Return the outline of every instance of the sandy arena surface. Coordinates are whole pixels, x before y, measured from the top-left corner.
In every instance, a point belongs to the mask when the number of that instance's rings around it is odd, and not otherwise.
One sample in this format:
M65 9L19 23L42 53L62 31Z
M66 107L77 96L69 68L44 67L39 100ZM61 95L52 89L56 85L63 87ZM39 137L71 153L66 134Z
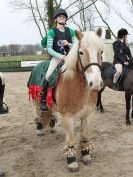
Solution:
M95 144L92 154L92 162L89 166L85 166L79 161L79 172L73 173L69 173L65 159L61 149L65 143L65 135L61 125L58 123L56 127L57 131L53 134L47 129L43 137L38 137L36 134L34 120L36 117L34 106L32 102L29 102L28 97L26 84L30 74L30 72L24 72L22 73L4 73L6 81L5 100L9 107L10 113L4 116L0 116L0 166L5 172L5 177L133 177L133 125L129 126L125 126L125 108L124 93L118 91L118 93L106 88L106 89L103 95L103 102L105 110L105 113L97 113L92 122L90 130L90 138Z

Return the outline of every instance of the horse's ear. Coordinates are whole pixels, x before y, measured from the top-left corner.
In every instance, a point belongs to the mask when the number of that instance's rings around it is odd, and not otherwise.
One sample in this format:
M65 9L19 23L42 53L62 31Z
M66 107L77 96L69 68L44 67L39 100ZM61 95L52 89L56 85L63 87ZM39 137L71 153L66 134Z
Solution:
M96 33L100 38L102 35L102 28L98 28L96 31Z
M83 33L78 30L75 30L75 34L76 38L80 41L82 39L83 35Z

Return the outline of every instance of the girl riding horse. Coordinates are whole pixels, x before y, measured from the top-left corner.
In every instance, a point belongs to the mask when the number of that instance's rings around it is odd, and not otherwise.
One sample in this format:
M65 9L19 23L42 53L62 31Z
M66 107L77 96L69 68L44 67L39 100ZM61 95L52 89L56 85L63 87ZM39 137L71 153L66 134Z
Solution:
M68 16L65 10L63 9L57 9L54 14L54 27L48 31L47 40L47 47L48 53L52 56L49 67L47 71L46 75L43 82L43 86L41 94L40 109L42 111L49 111L49 109L47 105L46 104L46 99L48 82L52 73L61 61L65 61L64 60L70 49L74 40L74 31L71 29L67 27L65 27L66 21L68 17ZM44 48L45 39L44 37L41 42L41 43Z
M115 73L113 81L113 86L111 87L115 90L119 90L119 86L117 82L122 72L123 65L124 66L126 66L130 63L128 62L131 57L132 59L132 56L130 50L128 46L127 35L128 35L128 31L126 29L122 28L118 31L117 38L119 39L113 43L114 55L114 59L113 63L116 69L116 73Z

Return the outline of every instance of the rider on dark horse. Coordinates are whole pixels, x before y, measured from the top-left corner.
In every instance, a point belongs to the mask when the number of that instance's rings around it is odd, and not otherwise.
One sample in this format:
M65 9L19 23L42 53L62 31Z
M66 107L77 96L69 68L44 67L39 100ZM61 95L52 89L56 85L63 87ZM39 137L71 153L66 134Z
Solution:
M65 61L64 60L70 49L74 40L74 31L71 29L65 26L68 16L65 10L63 9L57 9L54 14L54 27L48 31L47 38L47 50L51 57L50 64L45 77L44 79L43 86L40 96L41 96L40 106L40 110L43 112L45 112L49 111L49 109L46 104L46 98L47 92L48 82L52 73L57 66L58 66L61 61ZM44 39L45 41L44 37L41 42L41 43L44 48Z
M3 114L9 113L8 112L8 107L7 106L3 101L5 88L4 77L3 73L0 72L0 115Z
M128 45L127 34L128 36L128 31L126 29L122 28L118 31L117 35L117 39L113 44L114 55L114 59L113 63L115 67L116 71L115 76L114 74L113 84L112 88L115 90L119 90L119 84L117 82L122 72L123 65L124 66L130 65L129 64L129 59L132 58L131 52Z

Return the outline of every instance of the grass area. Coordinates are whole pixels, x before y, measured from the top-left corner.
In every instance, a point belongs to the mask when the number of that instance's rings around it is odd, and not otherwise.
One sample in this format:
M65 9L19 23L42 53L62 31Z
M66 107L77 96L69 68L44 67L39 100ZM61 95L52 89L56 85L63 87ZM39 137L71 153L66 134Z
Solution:
M25 61L40 60L44 60L49 58L50 57L46 54L42 54L44 55L30 55L16 56L1 57L0 58L0 62L13 61Z

